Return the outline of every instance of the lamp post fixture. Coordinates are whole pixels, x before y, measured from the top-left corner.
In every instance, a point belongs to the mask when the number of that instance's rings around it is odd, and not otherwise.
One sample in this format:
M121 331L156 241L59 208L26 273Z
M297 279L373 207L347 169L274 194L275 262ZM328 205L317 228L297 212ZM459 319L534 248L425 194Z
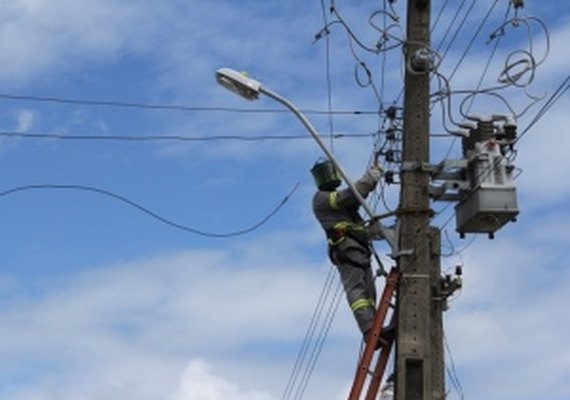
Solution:
M259 94L263 94L273 99L282 104L295 114L312 136L328 158L333 164L344 181L352 191L355 197L373 222L378 217L356 188L332 153L323 141L319 134L314 127L306 117L292 102L280 95L261 85L259 81L250 78L244 74L229 68L221 68L216 71L216 79L220 85L246 99L251 101L259 98ZM391 246L394 251L396 243L394 232L384 227L381 223L377 223L383 236Z

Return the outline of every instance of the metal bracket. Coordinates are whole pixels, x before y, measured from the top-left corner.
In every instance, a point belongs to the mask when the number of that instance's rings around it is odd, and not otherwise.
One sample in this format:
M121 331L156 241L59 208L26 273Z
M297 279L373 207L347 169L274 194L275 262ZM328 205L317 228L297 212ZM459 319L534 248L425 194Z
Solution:
M414 162L406 161L408 162L403 162L401 168L401 172L416 172L418 171L431 173L435 171L435 166L429 163L425 162Z

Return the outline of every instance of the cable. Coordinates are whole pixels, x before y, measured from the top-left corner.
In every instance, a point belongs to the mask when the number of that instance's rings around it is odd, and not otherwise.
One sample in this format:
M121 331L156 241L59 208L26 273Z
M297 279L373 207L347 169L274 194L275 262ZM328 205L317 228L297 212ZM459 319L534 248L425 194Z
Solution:
M292 140L314 140L308 135L264 135L254 136L232 135L200 136L166 135L142 135L138 136L128 135L103 135L85 134L87 135L73 134L43 133L30 133L11 131L0 131L0 137L12 137L32 139L81 140L121 141L137 141L141 142L148 141L170 141L193 142L224 141L224 140L247 141ZM347 138L364 138L373 137L374 133L337 133L332 136L336 139Z
M331 48L329 35L326 35L325 58L325 73L327 89L327 99L328 123L329 131L330 147L331 151L334 151L334 123L331 112L332 108L332 91L331 68ZM325 0L321 0L321 8L324 25L326 27L328 23L325 4Z
M337 285L336 290L330 304L313 349L300 384L298 386L294 400L301 400L307 388L317 362L325 343L342 297L342 286L340 280Z
M466 0L462 0L462 1L457 10L446 30L437 48L438 53L440 50L447 38L461 11L465 4Z
M489 18L497 4L498 4L499 0L495 0L493 4L490 8L472 37L470 42L466 47L460 59L449 76L448 80L451 81L453 77L457 71L459 67L466 57L477 37L480 33L483 27ZM445 52L444 54L441 58L445 57ZM475 4L472 2L472 6ZM462 24L465 22L463 20ZM469 14L469 10L467 14Z
M514 144L521 140L540 119L547 113L562 96L570 87L570 74L565 79L537 113L528 125L521 133L515 141Z
M247 228L232 232L226 233L219 233L209 232L193 228L167 219L153 212L139 204L120 195L106 190L94 187L82 185L43 184L37 185L29 185L17 187L0 192L0 197L4 197L21 192L37 190L74 190L91 192L103 195L122 202L130 206L171 227L187 232L210 238L229 238L244 235L257 229L263 225L281 209L299 187L298 182L289 193L285 197L269 214L253 225Z
M443 60L449 51L453 44L457 38L464 25L474 6L475 6L476 0L472 0L472 2L465 14L463 18L453 36L441 58ZM468 49L471 48L469 44ZM438 51L439 53L439 48Z
M445 1L441 8L440 9L438 14L431 28L430 33L434 33L433 32L437 26L443 13L449 2L449 0L445 0Z
M281 398L283 400L289 399L295 385L297 385L297 380L304 363L311 343L314 339L314 335L321 319L323 310L330 294L331 286L334 281L335 273L334 268L330 268L320 294L304 338L292 371Z
M113 107L153 110L196 112L225 112L248 113L287 113L291 111L284 109L275 109L271 108L265 109L240 108L224 107L206 107L178 105L166 105L124 102L105 100L72 99L68 98L43 96L23 95L0 93L0 99L18 101L26 101L63 104L72 105ZM360 110L344 110L326 111L320 110L308 109L300 111L306 114L315 114L326 115L330 113L338 115L359 115L376 114L376 111Z
M447 368L448 374L452 383L459 395L461 400L464 400L464 392L455 367L455 363L453 358L452 353L445 334L443 334L444 342L447 353L450 363L451 368Z

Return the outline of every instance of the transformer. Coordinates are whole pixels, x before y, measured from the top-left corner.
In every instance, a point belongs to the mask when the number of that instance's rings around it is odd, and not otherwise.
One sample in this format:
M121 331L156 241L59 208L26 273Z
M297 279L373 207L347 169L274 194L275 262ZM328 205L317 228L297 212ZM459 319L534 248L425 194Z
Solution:
M459 201L455 207L456 215L456 229L462 238L468 233L486 233L492 238L495 232L509 222L515 221L519 212L517 203L516 188L513 179L514 167L511 163L510 157L514 152L513 148L516 137L516 126L513 120L504 116L494 115L490 117L469 116L475 123L463 125L470 131L461 133L464 159L452 162L448 160L440 165L433 176L434 180L444 180L443 184L438 187L431 187L432 197L436 200ZM450 166L454 167L454 172L449 172ZM449 193L449 189L454 189L455 193Z

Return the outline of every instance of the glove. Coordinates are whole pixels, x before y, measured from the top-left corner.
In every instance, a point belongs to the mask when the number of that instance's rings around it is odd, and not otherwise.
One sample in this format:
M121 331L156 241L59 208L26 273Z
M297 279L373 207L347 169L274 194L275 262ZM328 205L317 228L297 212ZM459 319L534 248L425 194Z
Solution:
M383 169L381 165L379 164L374 164L369 168L368 173L372 179L376 182L378 182L382 176L383 174Z

